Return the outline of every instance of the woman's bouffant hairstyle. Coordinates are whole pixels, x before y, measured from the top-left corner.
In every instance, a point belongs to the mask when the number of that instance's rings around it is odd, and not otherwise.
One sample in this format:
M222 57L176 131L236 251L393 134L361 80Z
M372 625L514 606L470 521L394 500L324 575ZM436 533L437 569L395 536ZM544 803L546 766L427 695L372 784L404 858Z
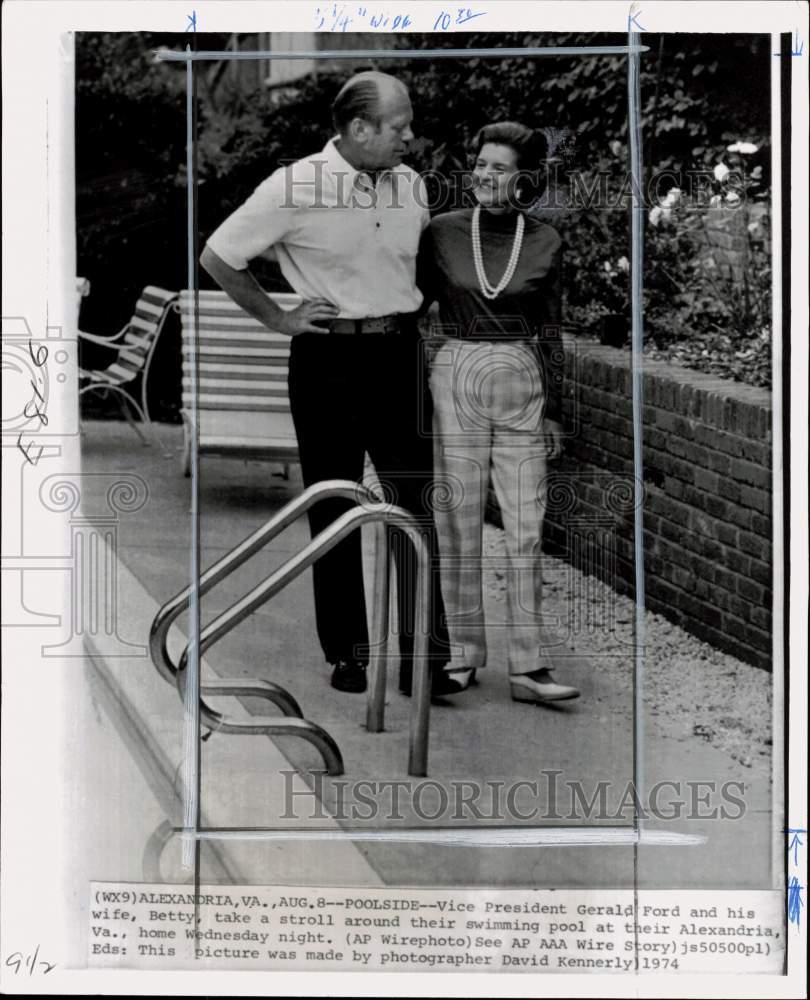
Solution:
M547 142L543 132L529 128L518 122L506 121L485 125L474 136L472 146L476 158L485 144L490 143L508 146L515 151L517 167L521 174L518 187L521 193L521 202L528 204L537 198L545 188L546 178Z

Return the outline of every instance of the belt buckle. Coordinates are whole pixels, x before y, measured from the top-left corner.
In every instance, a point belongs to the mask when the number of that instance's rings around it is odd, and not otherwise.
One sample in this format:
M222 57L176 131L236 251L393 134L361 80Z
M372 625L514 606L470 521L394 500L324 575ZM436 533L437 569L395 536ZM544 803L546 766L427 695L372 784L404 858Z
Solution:
M353 320L355 334L378 335L382 335L398 331L398 324L395 316L385 316L383 317L377 317Z

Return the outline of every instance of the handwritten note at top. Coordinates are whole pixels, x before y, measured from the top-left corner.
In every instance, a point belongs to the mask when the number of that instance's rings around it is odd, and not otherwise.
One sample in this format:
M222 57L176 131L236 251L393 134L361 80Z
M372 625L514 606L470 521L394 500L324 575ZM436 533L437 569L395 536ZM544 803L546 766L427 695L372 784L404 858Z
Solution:
M465 7L434 8L431 12L422 10L412 13L396 8L386 8L372 5L335 2L315 7L314 14L315 30L327 32L345 32L351 30L403 31L413 27L418 30L447 31L486 15L486 11Z

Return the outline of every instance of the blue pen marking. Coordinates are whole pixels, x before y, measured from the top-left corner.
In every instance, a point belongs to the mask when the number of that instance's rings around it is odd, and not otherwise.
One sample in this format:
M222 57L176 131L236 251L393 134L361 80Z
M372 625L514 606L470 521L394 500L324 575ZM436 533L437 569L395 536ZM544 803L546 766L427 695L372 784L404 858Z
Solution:
M352 19L347 15L345 4L333 4L331 12L331 26L329 30L333 32L340 31L345 32Z
M804 846L804 843L801 839L801 834L807 833L806 829L800 828L787 828L787 834L793 834L787 849L793 852L793 863L794 867L798 867L798 853L800 848Z
M346 5L334 3L331 7L331 12L328 6L322 10L321 6L315 8L314 16L317 23L316 30L322 29L327 23L327 19L331 18L330 22L325 29L332 32L346 32L353 19L346 12Z
M399 13L393 14L386 10L375 9L360 5L356 9L356 19L364 21L366 27L377 30L381 29L393 31L406 29L414 23L408 13ZM346 5L333 4L331 10L327 8L316 7L314 14L316 25L316 30L337 31L345 32L355 19L347 11Z
M798 29L794 32L792 48L790 53L791 57L796 57L804 54L804 41L800 39ZM772 55L779 57L781 56L781 52L777 52Z
M191 31L196 32L196 11L192 11L192 15L187 15L188 24L185 32Z
M788 898L787 900L789 921L796 924L797 928L800 926L801 914L801 910L804 905L802 897L802 887L799 882L798 877L793 875L788 884Z
M339 11L336 4L333 7L333 14L332 31L339 31L343 32L347 31L349 25L351 24L352 20L346 13L346 9L345 5L341 5Z
M456 24L461 24L478 17L483 16L487 13L484 11L474 13L468 8L464 9L459 7Z
M634 14L632 13L628 15L628 31L644 31L647 30L643 28L636 19L641 12L640 10Z
M474 12L469 8L457 8L457 12L455 18L449 13L443 10L436 19L433 26L433 30L448 30L453 23L457 26L465 23L470 20L483 16L488 12L484 11Z

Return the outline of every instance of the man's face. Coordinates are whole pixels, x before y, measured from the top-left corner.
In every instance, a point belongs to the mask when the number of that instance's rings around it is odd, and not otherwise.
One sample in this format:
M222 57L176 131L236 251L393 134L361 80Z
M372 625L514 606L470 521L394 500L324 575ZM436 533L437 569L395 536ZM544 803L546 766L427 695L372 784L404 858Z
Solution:
M383 169L395 167L401 163L408 150L408 144L414 137L411 127L413 113L409 98L405 91L397 91L385 96L381 102L380 111L382 119L378 129L369 124L365 133L364 156L368 169Z

